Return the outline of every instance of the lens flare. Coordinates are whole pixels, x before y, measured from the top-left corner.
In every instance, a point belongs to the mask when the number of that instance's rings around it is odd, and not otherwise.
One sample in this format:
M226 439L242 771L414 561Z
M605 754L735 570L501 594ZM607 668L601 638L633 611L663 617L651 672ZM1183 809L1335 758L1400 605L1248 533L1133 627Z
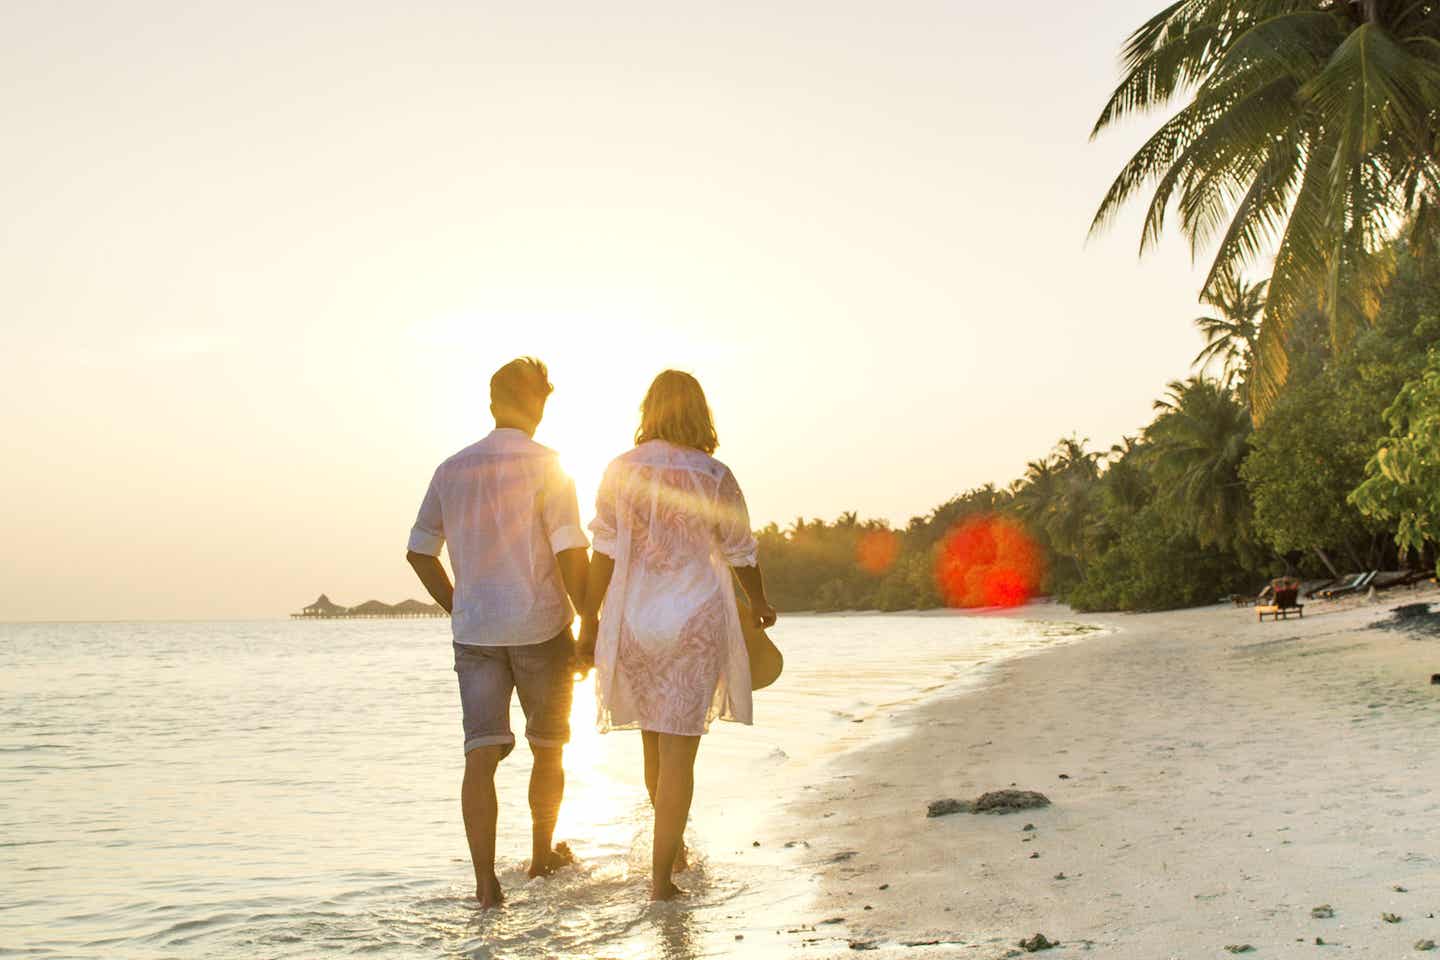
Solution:
M900 549L899 537L892 531L883 529L867 531L860 539L856 548L857 564L870 575L879 576L887 572L893 565L898 556Z
M964 520L946 534L936 561L936 583L946 606L967 608L990 606L1012 607L1023 604L1039 590L1044 571L1042 554L1038 546L1018 523L1002 516L982 515Z

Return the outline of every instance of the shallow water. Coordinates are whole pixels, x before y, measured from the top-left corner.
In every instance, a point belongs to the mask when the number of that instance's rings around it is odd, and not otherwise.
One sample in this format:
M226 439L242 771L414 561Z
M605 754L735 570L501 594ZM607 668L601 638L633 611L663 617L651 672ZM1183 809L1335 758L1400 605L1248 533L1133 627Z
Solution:
M682 905L647 903L649 821L637 733L594 734L591 681L578 688L558 839L568 840L582 862L547 880L526 880L528 751L521 744L500 769L499 875L510 899L503 910L484 915L472 907L473 884L458 807L462 739L448 631L445 621L366 621L0 625L0 956L106 957L197 956L313 957L325 953L393 956L686 958L807 954L799 927L815 921L808 909L813 880L800 848L784 849L780 838L802 839L811 825L785 822L786 800L813 785L829 758L898 728L889 718L940 690L980 678L984 664L1073 639L1077 625L1029 620L1024 611L1008 616L787 617L772 634L788 658L784 677L756 698L756 727L717 723L701 746L689 839L697 864L681 881L691 895Z

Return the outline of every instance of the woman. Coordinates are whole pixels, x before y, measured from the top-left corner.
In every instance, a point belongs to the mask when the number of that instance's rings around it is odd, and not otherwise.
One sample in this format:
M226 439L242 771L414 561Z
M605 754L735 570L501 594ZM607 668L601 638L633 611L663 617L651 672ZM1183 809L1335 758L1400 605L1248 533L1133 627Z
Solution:
M699 383L690 374L669 370L656 377L644 399L635 447L609 464L597 497L597 515L592 525L594 551L577 655L596 666L600 731L638 727L642 731L646 782L655 814L651 898L665 901L683 893L672 883L672 873L684 867L683 835L693 794L693 769L700 738L714 718L752 723L749 663L732 581L740 580L759 625L772 626L777 616L767 600L745 501L731 470L711 456L718 444L711 413Z

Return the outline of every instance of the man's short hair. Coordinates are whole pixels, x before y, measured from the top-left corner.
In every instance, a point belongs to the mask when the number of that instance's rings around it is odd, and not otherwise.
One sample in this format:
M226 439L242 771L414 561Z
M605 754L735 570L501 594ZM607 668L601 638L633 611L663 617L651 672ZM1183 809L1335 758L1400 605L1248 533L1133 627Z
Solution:
M490 387L492 409L498 414L509 412L525 416L538 416L553 388L548 378L548 369L544 363L533 357L520 357L502 366L491 378Z

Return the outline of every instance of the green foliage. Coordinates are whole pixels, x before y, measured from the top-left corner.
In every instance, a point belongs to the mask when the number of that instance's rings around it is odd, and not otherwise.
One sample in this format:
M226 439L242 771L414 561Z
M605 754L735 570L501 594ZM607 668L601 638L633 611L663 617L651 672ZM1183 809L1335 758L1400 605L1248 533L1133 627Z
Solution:
M1065 599L1078 610L1161 610L1210 603L1230 592L1253 590L1256 575L1228 551L1199 545L1193 537L1169 523L1169 508L1158 500L1138 512L1121 529L1117 541L1097 557L1084 580L1071 590Z
M1201 377L1170 384L1167 397L1154 404L1160 413L1144 432L1154 481L1161 491L1158 499L1168 507L1177 529L1191 536L1201 547L1216 547L1244 553L1252 549L1250 501L1238 474L1247 453L1251 424L1249 414L1227 387Z
M1252 589L1258 575L1248 501L1238 477L1251 427L1248 415L1228 388L1210 379L1171 383L1167 397L1156 402L1157 415L1138 441L1128 441L1114 448L1092 496L1091 561L1080 580L1065 591L1065 599L1078 609L1158 610L1209 602L1232 591Z
M1434 230L1439 176L1432 121L1440 107L1440 4L1410 0L1365 0L1359 3L1304 0L1187 0L1172 3L1133 33L1124 50L1125 75L1095 124L1094 135L1133 113L1182 104L1120 172L1098 210L1091 230L1104 228L1124 204L1153 188L1142 233L1141 252L1157 241L1173 207L1194 252L1213 244L1217 250L1204 289L1209 294L1244 265L1274 251L1274 265L1248 383L1255 414L1267 415L1288 375L1290 334L1302 316L1320 304L1334 345L1342 346L1375 316L1394 263L1389 243L1395 223L1404 220L1427 241Z
M1389 548L1388 538L1375 536L1385 529L1378 518L1367 519L1348 496L1365 478L1365 467L1386 427L1385 409L1404 383L1420 373L1427 347L1440 333L1440 291L1424 274L1418 261L1402 248L1397 255L1398 268L1374 327L1362 332L1350 349L1341 354L1312 355L1297 366L1269 417L1255 433L1243 475L1254 504L1257 533L1263 542L1279 552L1335 550L1354 567L1379 565L1381 552Z
M1365 468L1366 480L1355 490L1350 500L1367 516L1398 523L1396 539L1405 548L1419 552L1428 544L1440 540L1440 350L1431 350L1426 368L1414 379L1405 384L1385 414L1390 430Z
M1253 449L1242 470L1247 489L1253 499L1256 531L1261 540L1280 553L1340 548L1351 559L1369 534L1358 511L1346 501L1347 496L1360 480L1376 433L1367 416L1335 391L1330 377L1315 377L1306 382L1291 383L1251 442Z

